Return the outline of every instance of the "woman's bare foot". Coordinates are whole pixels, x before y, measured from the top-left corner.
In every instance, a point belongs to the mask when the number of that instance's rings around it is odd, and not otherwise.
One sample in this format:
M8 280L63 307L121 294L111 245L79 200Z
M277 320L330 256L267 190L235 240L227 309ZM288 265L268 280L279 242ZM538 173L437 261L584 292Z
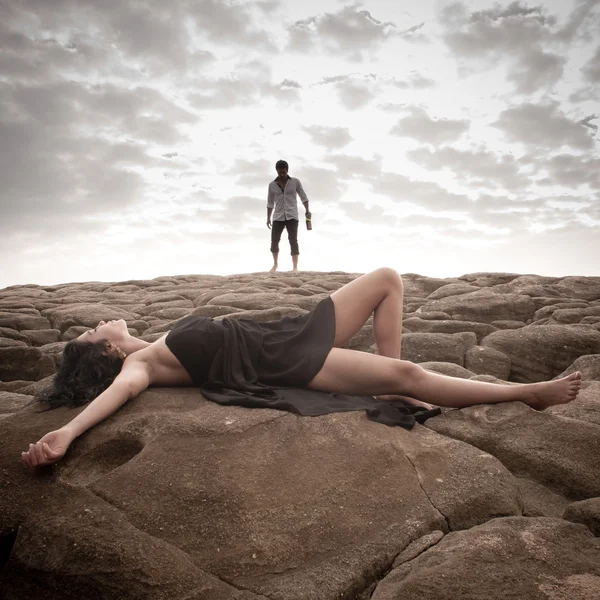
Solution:
M429 410L436 408L436 406L410 397L398 395L380 395L378 396L374 396L376 399L384 401L397 401L399 400L411 405L423 408Z
M541 383L529 384L525 385L522 391L525 393L523 401L531 407L537 410L543 410L553 405L564 404L575 400L580 390L581 384L582 373L578 371L560 379Z
M276 264L274 264L270 270L271 273L273 273L277 271L278 265Z

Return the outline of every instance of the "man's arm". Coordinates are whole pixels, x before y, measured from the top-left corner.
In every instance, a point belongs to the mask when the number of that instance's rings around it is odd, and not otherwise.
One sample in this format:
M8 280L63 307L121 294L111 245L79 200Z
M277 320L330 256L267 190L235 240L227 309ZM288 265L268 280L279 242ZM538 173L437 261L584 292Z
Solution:
M271 215L273 210L274 204L274 195L271 189L271 185L270 184L268 188L267 209L267 227L270 228L271 226Z
M270 184L268 188L267 207L272 210L274 206L274 194L271 188Z
M305 212L309 214L309 200L302 186L301 182L297 178L297 186L296 190L301 199L302 202L305 208Z

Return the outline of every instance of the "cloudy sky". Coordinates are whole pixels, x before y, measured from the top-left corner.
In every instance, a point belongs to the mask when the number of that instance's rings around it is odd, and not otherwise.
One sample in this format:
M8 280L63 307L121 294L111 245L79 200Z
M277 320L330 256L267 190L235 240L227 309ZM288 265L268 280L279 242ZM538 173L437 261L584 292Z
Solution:
M362 272L384 265L412 273L445 277L483 270L550 275L600 275L600 0L548 0L530 2L367 0L359 4L332 0L135 0L0 0L0 286L78 281L114 281L196 273L228 274L266 270L272 263L266 219L266 191L277 159L284 158L309 195L314 227L300 231L300 269ZM285 234L281 244L280 269L292 268Z

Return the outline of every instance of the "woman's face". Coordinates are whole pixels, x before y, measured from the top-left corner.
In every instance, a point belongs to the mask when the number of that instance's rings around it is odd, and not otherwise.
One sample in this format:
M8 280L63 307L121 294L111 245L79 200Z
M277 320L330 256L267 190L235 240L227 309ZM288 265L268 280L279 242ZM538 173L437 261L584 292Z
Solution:
M81 334L77 339L80 341L85 341L94 343L104 339L111 341L117 339L119 339L128 334L127 323L122 319L105 322L104 320L99 322L95 329L91 329Z

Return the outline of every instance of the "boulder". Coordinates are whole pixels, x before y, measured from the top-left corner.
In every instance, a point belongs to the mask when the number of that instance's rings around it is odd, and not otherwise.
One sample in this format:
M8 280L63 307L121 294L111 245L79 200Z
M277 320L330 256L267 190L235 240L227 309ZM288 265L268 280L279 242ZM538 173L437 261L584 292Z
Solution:
M187 313L191 312L194 308L192 301L187 299L182 299L180 300L176 300L148 303L143 308L139 308L136 313L141 316L156 315L160 317L161 313L168 309L184 309Z
M514 294L500 294L488 289L483 289L478 291L460 295L447 297L437 300L427 301L420 310L427 311L440 311L448 313L455 319L459 320L480 322L489 324L498 320L513 320L526 322L532 318L536 309L535 305L529 296L525 296Z
M28 343L22 341L9 338L0 338L0 347L10 347L23 346L27 346L30 344L26 344Z
M600 277L588 277L573 276L564 278L551 287L569 298L576 298L589 301L594 301L600 299Z
M56 329L45 329L43 330L25 330L24 334L27 338L30 344L34 346L42 346L60 341L61 332Z
M109 305L84 303L53 309L48 309L45 313L52 324L51 327L59 330L64 333L72 326L79 326L89 328L93 328L102 320L107 321L115 319L124 319L129 322L135 319L135 316L121 309L117 309Z
M40 374L40 361L42 357L42 352L37 348L29 346L0 347L0 380L7 381L19 379L28 380L35 380L39 378Z
M583 355L600 353L600 333L577 325L546 325L542 326L529 326L514 330L497 331L484 338L481 345L492 348L505 354L511 361L510 379L519 382L532 382L549 380L562 372L570 366L574 360Z
M454 363L460 366L464 366L464 357L465 353L470 347L475 346L477 340L474 333L468 332L467 333L445 334L421 333L408 333L403 336L402 349L402 359L418 363L431 361L440 362L449 362Z
M579 356L566 370L561 373L558 377L562 377L577 371L581 371L583 380L591 380L600 381L600 354L594 354L590 355Z
M6 327L0 327L0 339L10 339L17 340L23 342L27 345L31 345L29 338L23 333L14 329Z
M0 310L0 328L7 328L19 331L26 330L50 329L52 327L49 321L45 318L39 315L35 315L19 313L1 312Z
M427 297L427 300L434 300L452 296L461 295L467 293L480 291L480 287L471 285L466 283L452 283L438 288Z
M594 307L578 308L563 308L555 310L552 314L553 321L562 324L580 323L585 317L596 317L600 318L600 306L592 306Z
M412 332L435 333L444 333L449 334L467 332L471 332L475 333L478 343L486 336L495 331L495 327L489 324L456 320L435 320L423 318L423 314L427 315L432 313L421 313L417 311L403 320L403 325L409 328ZM436 314L445 314L443 313L433 313Z
M445 321L450 320L450 315L446 313L440 311L432 312L422 312L419 308L413 314L422 320L434 320L438 321L442 320Z
M559 519L541 518L508 517L495 519L466 531L451 533L416 557L394 568L375 588L371 600L482 600L504 600L508 598L534 600L589 600L600 596L600 539L594 537L585 527Z
M217 296L209 300L206 304L225 305L231 306L247 310L263 310L272 308L274 306L294 306L310 310L316 306L328 294L322 294L309 296L295 295L290 294L282 295L277 293L265 292L260 293L249 294L239 293L230 293Z
M4 415L16 412L26 406L32 401L32 397L28 395L4 391L0 391L0 414Z
M243 312L243 309L231 306L215 305L209 304L196 307L189 313L190 315L207 317L214 318L220 316L226 315L230 315L237 312Z
M426 426L441 434L469 443L498 458L515 476L524 477L543 485L555 493L575 501L600 495L600 471L595 467L600 459L600 426L566 418L544 411L536 411L519 402L508 403L480 405L446 412L427 421Z
M599 497L571 503L564 512L563 518L569 521L585 525L596 537L600 537L600 497Z
M497 329L503 330L506 329L518 329L526 325L524 322L520 321L502 320L491 322L491 326Z
M508 380L510 372L511 363L510 358L503 353L490 347L480 346L474 346L465 352L464 367L475 374L488 374L502 380Z

